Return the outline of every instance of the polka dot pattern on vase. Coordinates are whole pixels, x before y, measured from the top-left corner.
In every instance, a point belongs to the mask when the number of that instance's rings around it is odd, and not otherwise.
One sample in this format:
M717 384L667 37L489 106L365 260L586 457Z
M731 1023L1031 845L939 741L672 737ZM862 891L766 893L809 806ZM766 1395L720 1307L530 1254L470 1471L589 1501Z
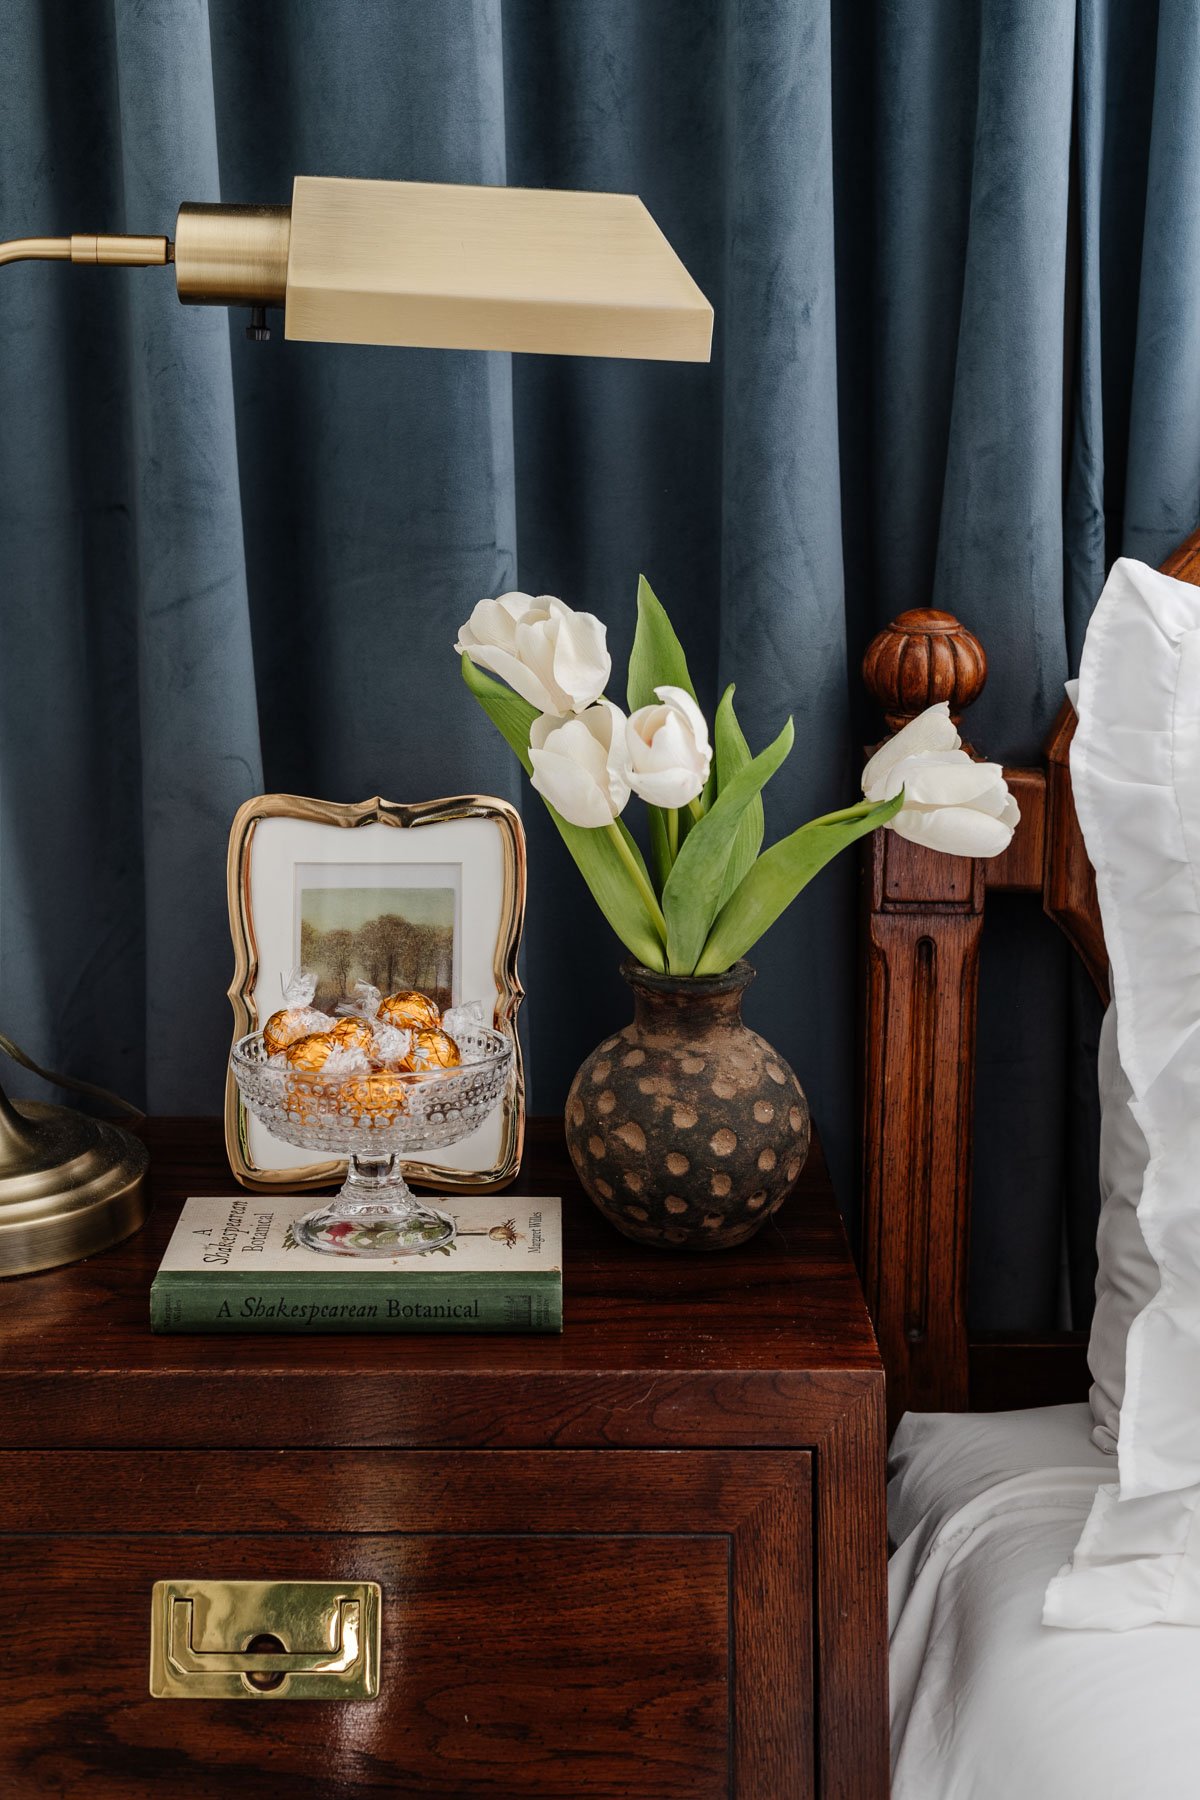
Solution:
M603 1041L577 1072L565 1108L566 1135L574 1166L587 1193L618 1230L641 1241L667 1248L717 1249L744 1241L762 1226L784 1201L802 1171L810 1140L809 1110L796 1076L775 1050L743 1024L739 999L752 974L745 964L709 982L670 978L627 966L624 972L636 996L635 1022Z

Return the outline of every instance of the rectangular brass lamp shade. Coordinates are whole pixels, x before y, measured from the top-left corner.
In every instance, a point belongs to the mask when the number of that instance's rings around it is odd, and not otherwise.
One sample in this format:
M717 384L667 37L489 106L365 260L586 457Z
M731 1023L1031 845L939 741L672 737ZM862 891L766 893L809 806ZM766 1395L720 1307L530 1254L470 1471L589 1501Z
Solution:
M704 361L710 356L713 310L639 198L628 195L300 176L294 182L291 208L191 207L180 209L173 256L180 300L284 305L286 338L294 340Z

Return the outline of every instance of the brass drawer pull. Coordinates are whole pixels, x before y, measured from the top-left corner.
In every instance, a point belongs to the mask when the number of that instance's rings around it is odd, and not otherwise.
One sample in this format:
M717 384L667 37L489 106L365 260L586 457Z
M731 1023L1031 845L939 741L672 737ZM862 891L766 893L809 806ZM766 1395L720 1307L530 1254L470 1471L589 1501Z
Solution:
M155 1698L300 1699L371 1699L379 1693L380 1589L376 1583L160 1581L154 1585L151 1624L150 1693Z

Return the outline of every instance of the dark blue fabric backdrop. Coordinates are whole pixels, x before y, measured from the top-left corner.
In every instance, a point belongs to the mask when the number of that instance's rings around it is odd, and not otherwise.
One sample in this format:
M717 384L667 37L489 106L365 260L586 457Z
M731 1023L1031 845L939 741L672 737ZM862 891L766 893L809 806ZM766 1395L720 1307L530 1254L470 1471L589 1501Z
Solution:
M0 12L0 237L85 229L168 231L179 199L287 200L294 172L638 190L717 307L711 368L244 343L241 319L176 305L169 275L14 266L0 279L0 1018L37 1056L173 1112L217 1109L228 1037L224 846L233 809L263 786L347 800L489 788L518 799L516 776L459 684L453 630L477 598L517 584L599 612L623 658L637 573L645 569L682 628L704 696L731 678L755 744L795 713L798 747L767 800L776 830L851 797L866 715L856 665L870 632L903 607L930 602L957 612L985 638L992 671L971 735L994 755L1031 757L1052 717L1109 559L1121 549L1157 561L1200 514L1200 311L1193 302L1200 222L1200 19L1191 0L590 0L7 0ZM982 1323L1049 1324L1067 1287L1085 1305L1096 1178L1070 1099L1088 1080L1066 1051L1095 1028L1054 935L1016 905L997 914L986 957L975 1298ZM798 1066L848 1199L853 1187L853 867L829 870L761 947L749 1016ZM526 975L533 1107L555 1108L581 1055L626 1010L613 943L528 795L531 883Z

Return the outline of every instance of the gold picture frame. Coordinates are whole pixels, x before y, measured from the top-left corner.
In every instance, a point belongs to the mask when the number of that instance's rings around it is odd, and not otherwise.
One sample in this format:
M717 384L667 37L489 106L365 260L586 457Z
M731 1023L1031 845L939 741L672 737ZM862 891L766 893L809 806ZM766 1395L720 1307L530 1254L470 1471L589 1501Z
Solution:
M490 965L495 985L494 1027L512 1039L514 1076L499 1108L500 1148L494 1164L484 1169L463 1169L413 1161L403 1164L407 1180L434 1188L483 1193L502 1188L515 1177L523 1150L525 1118L524 1073L515 1020L525 994L516 969L526 906L526 848L522 822L515 808L499 798L483 795L460 796L413 804L396 803L377 797L355 804L341 804L286 794L254 796L239 809L231 827L227 864L227 893L235 972L228 993L234 1016L234 1042L261 1025L255 994L260 974L259 943L251 904L254 842L264 821L289 820L351 832L376 823L407 833L434 825L475 820L488 821L499 833L501 869L499 925ZM241 1186L252 1191L307 1190L338 1184L345 1179L347 1165L343 1159L273 1169L254 1161L248 1115L231 1071L226 1071L225 1144L232 1173Z

